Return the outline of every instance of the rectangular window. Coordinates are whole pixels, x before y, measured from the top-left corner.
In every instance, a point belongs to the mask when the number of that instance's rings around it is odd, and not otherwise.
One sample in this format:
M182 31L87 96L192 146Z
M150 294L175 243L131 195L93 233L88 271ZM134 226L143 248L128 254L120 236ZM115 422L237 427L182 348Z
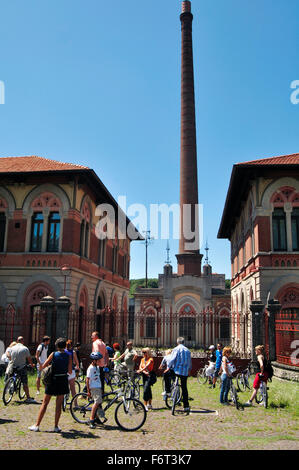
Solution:
M106 244L106 239L100 239L99 242L99 260L98 262L99 266L104 267L105 267L105 262Z
M291 221L292 225L292 243L293 251L299 251L299 209L297 208L295 209L293 209Z
M195 341L196 327L196 323L195 318L191 317L181 317L179 320L179 336L185 337L184 338L188 341Z
M275 209L272 215L273 242L273 247L274 251L286 251L287 249L286 232L286 218L285 213L283 209Z
M128 325L128 339L134 339L134 321L135 319L134 306L130 306L129 308Z
M85 232L85 238L84 255L87 259L89 254L89 252L88 254L89 244L89 225L90 224L86 223Z
M47 251L52 252L57 252L59 251L59 247L60 225L60 217L59 213L51 213L49 217L48 228L48 234Z
M146 338L155 338L155 317L147 317L146 320Z
M3 252L4 250L5 233L6 225L6 217L4 213L0 213L0 252Z
M43 214L41 213L35 213L32 218L31 242L31 246L30 251L39 252L41 251L42 247L43 224Z

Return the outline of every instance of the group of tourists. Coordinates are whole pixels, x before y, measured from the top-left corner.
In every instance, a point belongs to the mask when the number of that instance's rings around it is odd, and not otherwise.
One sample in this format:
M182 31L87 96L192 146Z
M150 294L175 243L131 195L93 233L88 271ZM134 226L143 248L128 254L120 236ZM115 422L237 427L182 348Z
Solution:
M214 388L219 375L221 379L220 400L221 405L229 405L228 398L231 380L236 369L235 365L231 362L232 348L228 346L223 348L222 343L217 343L217 350L213 344L209 348L208 357L209 365L206 371L211 387ZM253 383L253 391L249 401L244 404L247 406L251 406L254 399L255 399L258 390L262 381L268 383L270 363L267 359L265 353L265 349L263 345L257 345L255 351L258 362L258 370Z
M94 403L92 407L89 425L94 429L97 413L103 418L102 401L105 384L105 375L112 367L116 372L126 371L127 377L133 380L135 373L142 375L143 385L143 400L146 411L152 410L152 386L158 381L154 367L154 361L150 348L143 348L141 361L135 369L138 355L131 342L127 343L125 351L121 353L119 343L114 343L112 348L101 339L98 332L94 331L91 335L92 344L91 348L90 361L86 374L86 391ZM62 432L59 423L64 395L70 393L75 396L75 380L78 375L80 366L79 353L79 343L74 349L72 341L64 338L58 338L55 343L55 351L49 355L50 337L44 336L42 342L37 348L35 357L37 370L36 393L40 393L42 373L51 365L51 380L46 383L44 397L35 423L28 428L32 431L38 431L52 396L56 396L56 402L53 432ZM192 368L191 351L185 346L183 337L178 337L176 348L167 350L159 367L163 373L165 389L162 395L164 399L171 394L171 385L177 376L180 379L184 412L190 412L187 380ZM231 348L218 343L216 348L211 344L208 355L209 365L206 371L211 387L215 388L217 378L221 376L220 404L228 406L228 394L232 375L236 369L230 359L232 352ZM7 364L5 380L16 370L19 374L24 388L27 403L37 403L30 395L27 373L27 361L30 367L34 367L29 349L24 345L24 339L21 335L16 342L11 343L5 352L5 360ZM261 382L268 380L267 362L263 345L256 347L259 369L253 384L253 393L246 405L251 406Z

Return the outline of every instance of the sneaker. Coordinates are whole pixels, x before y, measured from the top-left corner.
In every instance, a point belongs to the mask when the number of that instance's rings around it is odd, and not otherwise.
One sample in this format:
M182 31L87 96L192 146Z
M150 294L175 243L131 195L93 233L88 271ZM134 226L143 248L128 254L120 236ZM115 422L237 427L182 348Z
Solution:
M245 406L252 406L252 403L249 399L245 404Z
M149 405L147 406L148 410L151 409L153 409L152 405Z
M31 431L38 432L39 432L39 427L35 425L33 425L27 428Z
M96 428L94 421L89 421L89 428L94 429Z
M149 409L147 405L145 405L145 410L148 411L149 411Z
M229 403L227 402L220 402L221 404L225 406L229 406Z
M33 399L35 398L30 397L28 398L23 402L26 403L38 403Z
M54 428L53 432L56 433L60 433L61 432L61 428L58 426L54 427Z

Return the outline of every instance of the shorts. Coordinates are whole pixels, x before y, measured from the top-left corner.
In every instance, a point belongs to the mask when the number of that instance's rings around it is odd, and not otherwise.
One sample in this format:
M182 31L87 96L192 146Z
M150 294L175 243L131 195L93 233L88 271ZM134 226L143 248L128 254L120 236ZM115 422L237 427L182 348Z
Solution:
M267 383L268 377L268 373L266 372L265 371L262 378L260 377L259 376L260 373L257 373L253 383L253 388L255 389L259 389L260 385L262 381Z
M91 388L90 390L92 399L93 399L96 404L100 405L102 402L102 389L100 388Z
M28 383L27 371L26 367L22 367L24 368L18 370L17 368L17 371L20 377L21 381L23 385L27 385Z
M214 377L217 378L219 376L220 368L216 368L218 369L215 369Z
M38 365L37 366L37 378L39 378L40 379L42 375L42 371Z
M69 393L69 389L68 380L67 374L63 375L55 375L53 376L50 384L45 387L45 394L53 396L58 396L65 395Z
M69 375L68 373L68 380L71 380L76 378L75 369L74 371L73 369L72 374Z

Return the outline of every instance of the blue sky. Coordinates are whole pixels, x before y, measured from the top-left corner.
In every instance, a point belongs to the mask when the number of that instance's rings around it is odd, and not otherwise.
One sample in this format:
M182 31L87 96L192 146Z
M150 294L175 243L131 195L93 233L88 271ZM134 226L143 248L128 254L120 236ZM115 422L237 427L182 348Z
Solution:
M37 155L62 161L84 164L94 169L115 198L126 194L128 204L179 203L180 87L180 15L181 4L179 0L148 1L60 0L1 0L0 57L0 79L5 85L5 105L0 105L0 156ZM299 152L299 105L290 104L291 82L299 79L298 55L299 45L298 21L299 13L299 0L216 0L212 1L192 0L198 152L199 198L204 207L203 239L209 241L211 262L215 271L230 276L230 249L228 241L216 239L233 163L265 157ZM149 247L149 277L156 277L162 270L166 255L166 241L156 240ZM132 245L131 278L144 277L145 246L136 241ZM178 249L178 241L170 241L171 259L176 269L175 255Z

